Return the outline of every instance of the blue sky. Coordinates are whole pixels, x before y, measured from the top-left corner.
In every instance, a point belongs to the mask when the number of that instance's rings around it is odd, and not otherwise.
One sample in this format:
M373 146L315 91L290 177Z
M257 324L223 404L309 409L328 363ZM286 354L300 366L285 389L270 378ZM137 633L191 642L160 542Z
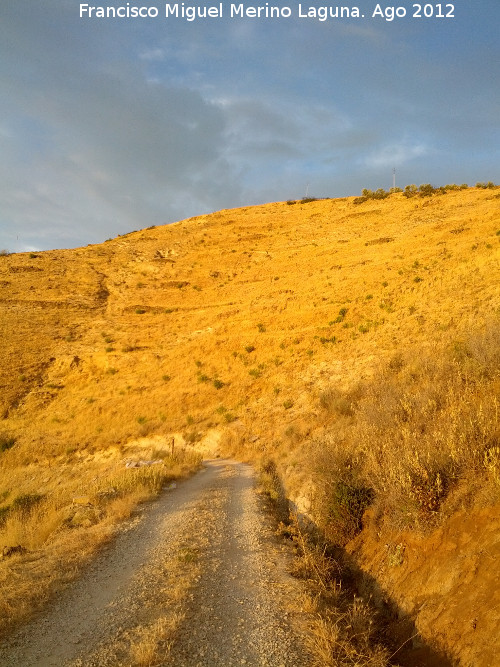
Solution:
M500 4L497 0L456 0L454 18L412 18L412 2L400 2L408 17L390 22L370 16L378 3L358 0L364 19L333 19L323 22L298 17L298 2L268 3L292 8L291 19L229 19L230 2L224 2L223 18L189 21L164 17L164 3L152 1L145 5L160 8L157 19L81 19L77 0L2 0L0 7L0 248L17 251L86 245L136 229L226 208L306 196L333 197L359 194L362 188L392 187L392 167L396 167L398 184L431 182L435 185L490 180L500 183L500 48L499 44ZM327 5L322 2L302 2L302 8ZM127 5L110 1L109 6Z

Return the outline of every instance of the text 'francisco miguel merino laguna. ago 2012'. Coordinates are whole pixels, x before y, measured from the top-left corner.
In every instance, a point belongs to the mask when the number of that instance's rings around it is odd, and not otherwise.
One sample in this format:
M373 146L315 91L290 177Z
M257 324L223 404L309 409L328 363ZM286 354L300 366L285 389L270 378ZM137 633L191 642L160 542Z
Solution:
M162 10L157 6L137 6L128 2L120 6L95 6L85 3L80 3L80 18L112 19L117 18L152 18L183 19L187 21L194 21L198 19L243 18L273 19L304 18L326 21L330 19L352 19L369 17L391 21L408 17L419 18L454 18L455 5L450 3L423 4L414 3L410 10L403 6L387 6L380 3L374 4L373 9L365 15L358 7L334 5L326 6L310 6L299 4L295 7L270 5L267 1L264 5L246 5L242 3L234 3L224 6L222 2L213 6L201 5L189 5L183 2L179 3L166 4Z

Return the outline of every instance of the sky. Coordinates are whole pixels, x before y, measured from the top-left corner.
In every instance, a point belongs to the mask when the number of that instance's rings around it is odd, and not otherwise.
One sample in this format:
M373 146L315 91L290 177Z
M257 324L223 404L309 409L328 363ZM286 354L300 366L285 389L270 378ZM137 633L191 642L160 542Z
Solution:
M299 15L298 1L268 1L269 7L290 8L290 18L230 17L231 3L223 0L222 16L190 21L165 15L165 2L131 0L128 5L159 9L157 18L102 18L81 16L79 0L0 0L0 248L14 252L83 246L153 225L163 224L223 209L305 197L336 197L359 195L363 188L391 188L394 167L397 185L500 182L500 2L493 0L456 0L453 11L450 3L426 4L427 11L455 14L448 18L412 17L416 3L380 4L383 13L390 6L406 9L406 16L390 21L373 13L378 3L365 0L339 6L357 7L364 18L331 18L325 21ZM126 7L127 1L94 0L96 7ZM311 7L338 7L320 2L301 2L303 14ZM184 6L219 7L219 2L186 2Z

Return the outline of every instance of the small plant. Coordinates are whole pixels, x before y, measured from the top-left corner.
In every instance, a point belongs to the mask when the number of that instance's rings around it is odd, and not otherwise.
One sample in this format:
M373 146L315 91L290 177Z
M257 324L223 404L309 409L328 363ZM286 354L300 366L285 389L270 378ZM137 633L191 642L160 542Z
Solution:
M113 375L119 372L118 371L116 368L113 367L111 367L106 370L107 374Z
M214 379L213 382L213 386L218 390L224 387L225 385L225 383L219 379Z
M137 422L142 425L146 423L149 420L144 416L140 416L138 417L137 418Z
M249 370L249 375L250 375L256 379L261 377L262 373L258 368L253 368Z
M245 351L250 354L252 352L256 350L255 346L251 345L249 345L245 347Z
M283 402L283 407L288 410L288 409L292 408L294 404L293 400L289 399L288 399Z
M263 323L259 323L257 326L260 333L262 333L266 331L266 328L264 324Z
M167 374L164 374L162 377L163 381L167 382L171 380L171 376Z
M44 496L40 494L23 494L16 497L12 503L11 509L19 511L21 514L26 515L30 514L33 509L42 501Z
M136 308L135 313L138 314L142 314L146 313L146 310L142 308Z
M328 323L330 325L343 322L348 311L348 309L344 307L339 310L339 313L336 319Z
M14 437L4 436L0 436L0 452L4 452L13 447L16 441Z

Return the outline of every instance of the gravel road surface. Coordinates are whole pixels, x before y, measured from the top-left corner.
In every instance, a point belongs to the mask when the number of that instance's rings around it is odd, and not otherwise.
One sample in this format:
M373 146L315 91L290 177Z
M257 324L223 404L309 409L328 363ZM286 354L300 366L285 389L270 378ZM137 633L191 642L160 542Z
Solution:
M82 577L62 593L39 615L0 645L0 665L7 667L104 667L122 665L171 665L177 667L230 667L238 665L278 667L302 667L310 663L305 647L300 614L301 585L285 572L291 551L274 537L270 521L254 488L255 480L250 466L227 460L206 461L202 471L144 508L86 570Z

